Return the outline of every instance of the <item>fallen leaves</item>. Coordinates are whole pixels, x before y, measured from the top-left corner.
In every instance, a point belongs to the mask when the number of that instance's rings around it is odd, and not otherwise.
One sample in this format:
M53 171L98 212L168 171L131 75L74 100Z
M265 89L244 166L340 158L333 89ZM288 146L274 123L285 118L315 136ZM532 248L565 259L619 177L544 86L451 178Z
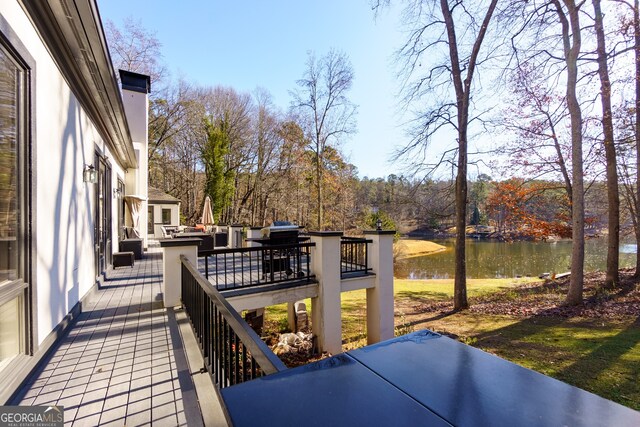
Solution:
M495 315L507 315L517 317L578 317L612 319L624 316L640 316L640 290L638 286L638 281L633 279L634 270L626 269L620 271L621 282L618 287L610 291L604 290L605 274L601 272L589 273L585 275L584 286L584 304L579 306L564 306L564 300L568 289L569 277L554 281L548 280L543 283L524 284L516 288L476 297L469 298L470 307L469 311L473 313ZM423 312L437 313L445 313L453 311L453 301L434 300L421 303L416 309Z

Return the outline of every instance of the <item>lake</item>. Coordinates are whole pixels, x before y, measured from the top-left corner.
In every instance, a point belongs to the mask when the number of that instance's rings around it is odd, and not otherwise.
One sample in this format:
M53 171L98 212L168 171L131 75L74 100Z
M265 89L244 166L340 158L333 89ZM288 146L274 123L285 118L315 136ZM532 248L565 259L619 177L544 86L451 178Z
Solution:
M530 242L526 241L504 242L468 239L466 243L467 259L467 278L498 278L522 276L537 276L546 272L562 273L570 270L572 241L546 242ZM399 278L424 279L439 278L454 278L454 239L437 240L431 240L448 248L445 251L430 255L397 261L395 267L395 276ZM585 242L585 271L606 270L606 238L590 239ZM636 244L622 244L620 250L620 267L635 267Z

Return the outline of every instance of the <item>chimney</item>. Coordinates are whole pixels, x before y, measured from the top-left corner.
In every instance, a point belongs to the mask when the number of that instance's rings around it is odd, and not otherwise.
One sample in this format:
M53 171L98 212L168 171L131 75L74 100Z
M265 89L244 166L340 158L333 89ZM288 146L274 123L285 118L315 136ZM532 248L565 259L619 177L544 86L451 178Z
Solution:
M143 239L144 247L147 248L148 184L148 118L150 83L150 76L123 70L119 70L122 87L122 97L125 113L129 127L138 166L135 170L129 170L125 179L126 195L138 195L143 198L139 220L139 231Z

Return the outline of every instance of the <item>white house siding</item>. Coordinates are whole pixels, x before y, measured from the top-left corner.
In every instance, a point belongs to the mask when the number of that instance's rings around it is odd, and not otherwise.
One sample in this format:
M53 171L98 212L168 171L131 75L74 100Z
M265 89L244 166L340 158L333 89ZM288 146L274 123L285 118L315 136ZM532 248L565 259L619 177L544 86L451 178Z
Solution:
M36 195L37 204L33 212L35 231L36 257L32 260L37 292L37 328L35 341L40 344L54 328L95 283L94 250L94 185L84 183L82 173L85 164L92 164L96 147L109 158L112 169L112 188L116 188L117 175L124 178L125 174L103 142L95 127L83 110L21 6L14 0L2 0L0 4L0 12L35 61L35 80L30 81L35 89L34 108L35 134L33 138L34 170L33 189ZM117 201L113 198L113 223L117 222ZM117 248L117 225L113 224L114 248Z
M148 159L147 155L148 149L148 95L128 90L123 90L123 102L132 139L138 163L138 168L135 174L129 174L126 184L128 194L135 194L143 197L139 220L141 236L143 239L145 249L148 245L147 227L148 213L147 193L148 189L148 173L140 171L148 171Z
M174 226L180 226L180 219L179 204L165 204L149 203L149 208L153 207L154 221L154 234L149 236L157 239L162 238L162 234L161 227L166 224L162 224L162 209L171 209L171 223L165 225Z

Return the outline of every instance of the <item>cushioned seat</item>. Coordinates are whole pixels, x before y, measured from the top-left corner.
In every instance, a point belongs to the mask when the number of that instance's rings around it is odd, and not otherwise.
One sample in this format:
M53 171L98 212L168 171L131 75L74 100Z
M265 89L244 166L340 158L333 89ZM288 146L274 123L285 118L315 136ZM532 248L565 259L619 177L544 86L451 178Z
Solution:
M127 266L134 267L134 259L135 257L133 252L127 251L129 252L117 252L113 254L113 268Z
M123 239L119 244L119 252L134 252L135 259L139 260L143 258L143 252L142 239L136 238Z

